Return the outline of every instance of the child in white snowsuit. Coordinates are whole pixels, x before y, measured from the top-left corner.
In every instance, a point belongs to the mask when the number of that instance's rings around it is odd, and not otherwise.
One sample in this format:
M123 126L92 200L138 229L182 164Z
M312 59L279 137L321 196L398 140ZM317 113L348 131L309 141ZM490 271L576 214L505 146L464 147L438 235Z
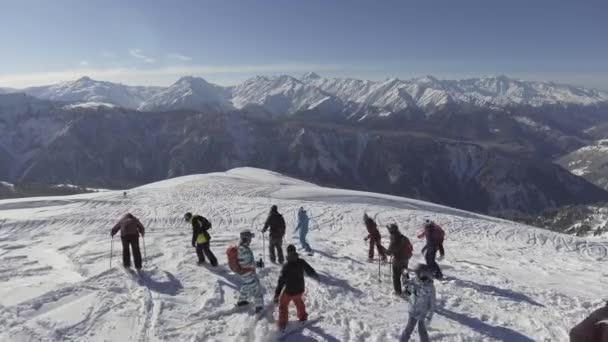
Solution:
M431 321L435 308L436 293L432 276L434 270L426 265L419 265L415 272L417 277L413 280L408 282L406 286L405 293L409 295L410 308L409 313L409 319L406 327L401 337L401 342L408 342L415 327L418 325L418 331L421 342L429 342L429 337L426 327Z
M246 272L239 275L242 281L239 298L236 306L244 306L249 305L249 299L253 297L257 313L258 312L262 311L264 303L262 290L259 279L256 273L256 268L254 256L249 246L253 237L252 233L248 231L243 231L240 235L240 243L238 249L238 262L241 268L249 270Z

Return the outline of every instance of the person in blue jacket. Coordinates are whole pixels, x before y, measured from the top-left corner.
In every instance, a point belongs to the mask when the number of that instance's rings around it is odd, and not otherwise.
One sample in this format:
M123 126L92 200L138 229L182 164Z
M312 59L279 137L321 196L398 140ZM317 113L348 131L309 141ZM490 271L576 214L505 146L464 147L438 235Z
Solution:
M308 253L312 253L312 249L306 240L306 237L308 233L309 227L309 218L306 211L301 206L298 212L298 220L297 225L294 232L299 232L299 237L300 243L303 249Z

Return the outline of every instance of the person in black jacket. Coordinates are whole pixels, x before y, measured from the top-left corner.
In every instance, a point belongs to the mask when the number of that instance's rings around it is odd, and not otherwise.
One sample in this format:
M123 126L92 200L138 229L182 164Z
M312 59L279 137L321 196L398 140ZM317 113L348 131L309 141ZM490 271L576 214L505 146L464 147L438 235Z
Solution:
M189 212L184 215L184 220L192 224L193 231L192 240L192 247L195 247L198 258L198 264L205 264L205 254L213 267L217 266L218 262L215 256L210 249L210 242L211 238L208 230L211 229L211 224L205 217L198 215L193 215Z
M282 265L284 261L284 257L282 247L283 240L285 233L285 222L283 216L279 213L276 205L272 205L269 215L262 230L263 234L270 228L269 237L269 256L272 263L276 263L275 249L278 256L278 262Z
M395 294L400 296L402 293L401 277L404 271L408 269L409 260L412 255L412 245L408 238L402 234L396 224L391 224L387 226L387 228L390 234L390 244L386 252L387 255L393 256L392 263L392 273L394 290ZM405 278L409 278L408 272Z
M295 302L298 319L303 322L307 320L307 315L304 302L302 298L305 288L304 274L305 274L315 279L319 278L315 270L304 260L299 258L295 245L289 245L287 248L287 262L282 268L275 292L274 302L279 304L279 315L278 326L281 331L286 328L288 321L288 307L291 301Z

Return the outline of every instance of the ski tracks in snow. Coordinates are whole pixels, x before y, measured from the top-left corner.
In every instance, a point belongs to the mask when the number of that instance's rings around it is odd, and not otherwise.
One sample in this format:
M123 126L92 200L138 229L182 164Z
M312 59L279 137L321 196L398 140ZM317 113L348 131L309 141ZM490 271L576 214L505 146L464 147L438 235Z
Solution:
M303 256L321 275L320 283L307 278L306 302L311 320L322 313L324 319L291 335L289 341L388 341L397 339L407 320L408 302L393 295L390 264L381 265L378 279L378 264L367 262L366 232L362 222L363 212L370 214L377 220L385 246L389 243L385 225L395 222L414 244L415 255L410 262L410 269L423 260L420 251L424 243L415 238L425 218L433 219L447 230L446 259L440 263L447 277L446 282L437 282L438 310L430 327L431 338L438 341L537 340L567 340L567 330L601 302L604 289L598 269L608 260L608 243L566 236L498 220L472 219L471 215L454 216L455 211L420 211L413 205L408 209L365 204L271 199L272 193L288 185L214 175L158 187L148 186L131 190L126 199L118 191L61 202L48 201L51 207L37 206L24 213L16 202L0 212L0 318L1 340L101 341L105 340L144 341L178 340L183 341L266 341L274 335L277 310L258 321L250 310L234 309L240 279L226 269L225 251L228 245L237 243L239 230L249 229L257 233L252 246L256 257L262 254L261 229L271 204L277 204L287 222L286 244L300 244L294 234L297 208L304 206L312 216L309 239L315 251L314 257ZM146 227L147 265L140 279L120 270L120 239L114 238L113 268L109 270L110 246L109 228L127 211L139 216ZM181 218L186 211L204 215L212 221L212 249L220 261L220 267L197 266L194 250L190 245L191 229ZM271 301L280 268L267 262L267 267L259 271L267 302ZM293 306L289 318L296 319Z

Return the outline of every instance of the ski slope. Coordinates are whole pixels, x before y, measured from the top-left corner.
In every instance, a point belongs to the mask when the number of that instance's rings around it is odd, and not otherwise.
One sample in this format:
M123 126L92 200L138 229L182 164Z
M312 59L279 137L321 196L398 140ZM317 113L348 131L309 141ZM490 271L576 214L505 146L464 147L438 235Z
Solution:
M238 278L227 270L225 248L238 241L238 232L244 229L260 230L271 204L277 204L288 224L287 242L297 242L292 236L297 208L304 205L312 216L309 241L316 252L313 257L303 256L322 275L321 281L307 280L306 304L311 320L323 314L323 319L290 336L289 341L396 341L407 321L407 302L392 295L389 265L382 266L379 280L377 264L367 262L366 232L362 222L363 212L373 215L381 226L395 221L414 242L415 254L410 266L422 261L420 254L423 243L414 238L425 218L434 219L447 230L446 259L440 263L448 281L437 284L438 309L429 330L432 341L567 341L568 330L606 300L608 241L577 238L414 200L362 192L323 188L264 170L240 168L228 172L180 177L130 190L126 199L120 191L59 197L0 200L0 341L271 341L278 312L257 322L251 312L234 310L239 283ZM121 269L119 239L115 238L112 269L110 265L110 227L127 211L139 217L147 228L145 273L139 282ZM190 246L191 228L182 219L186 210L201 214L212 220L212 249L222 265L216 269L197 265L194 249ZM267 267L259 271L267 300L271 301L280 268L267 262ZM262 241L259 233L251 247L261 255ZM388 244L388 233L382 228L384 244Z

